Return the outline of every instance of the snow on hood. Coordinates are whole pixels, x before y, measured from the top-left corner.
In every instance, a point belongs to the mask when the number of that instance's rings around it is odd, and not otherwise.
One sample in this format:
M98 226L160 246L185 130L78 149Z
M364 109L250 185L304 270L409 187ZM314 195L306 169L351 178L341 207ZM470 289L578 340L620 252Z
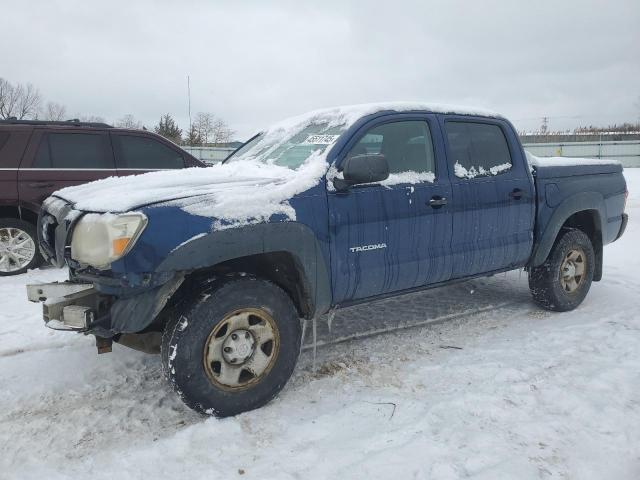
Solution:
M326 162L316 154L295 171L285 167L249 161L239 161L207 167L155 172L134 176L109 178L59 190L55 195L73 203L76 209L95 212L127 212L146 205L162 202L177 206L190 213L213 218L235 225L258 221L267 221L272 215L281 214L295 221L295 211L287 201L292 197L309 189L318 183L326 171Z

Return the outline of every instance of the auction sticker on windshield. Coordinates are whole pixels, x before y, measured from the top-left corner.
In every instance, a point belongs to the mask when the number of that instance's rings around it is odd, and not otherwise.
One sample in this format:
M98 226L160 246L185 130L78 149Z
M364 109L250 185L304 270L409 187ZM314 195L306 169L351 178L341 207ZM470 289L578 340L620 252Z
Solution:
M339 135L315 134L313 135L309 135L303 143L304 144L325 145L329 145L335 142Z

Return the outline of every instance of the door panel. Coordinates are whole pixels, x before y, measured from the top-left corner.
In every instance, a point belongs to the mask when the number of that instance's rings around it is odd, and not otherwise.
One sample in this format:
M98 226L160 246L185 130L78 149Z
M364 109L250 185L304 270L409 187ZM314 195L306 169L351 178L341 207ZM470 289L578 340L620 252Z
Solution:
M29 147L21 164L18 174L18 184L20 203L37 212L43 201L55 191L67 186L83 184L92 181L117 175L113 161L113 156L107 134L98 132L65 130L65 133L35 132L34 140Z
M453 278L457 278L524 265L529 257L533 240L534 200L533 183L520 147L509 125L499 120L446 117L440 117L446 142L452 190L453 234L452 243L453 265ZM498 128L503 144L493 147L482 144L482 135L491 131L480 127L476 135L457 128L449 128L448 122L456 124L472 123ZM504 167L506 160L512 164L510 168ZM462 140L457 134L470 136Z
M443 157L443 147L435 117L427 115L416 116L398 114L383 120L376 120L362 127L345 149L346 152L364 150L368 153L383 153L390 164L391 176L385 185L376 184L351 187L346 193L328 192L332 263L333 295L335 303L347 303L370 297L423 286L427 284L447 280L451 274L450 246L452 227L452 218L447 204L430 206L430 199L450 198L451 190ZM420 120L430 127L433 150L430 162L435 162L436 176L433 182L423 180L412 184L398 176L403 168L414 168L416 158L413 154L417 148L415 141L396 143L404 153L398 158L386 147L377 148L371 146L376 134L371 134L377 126L402 120L411 121ZM399 166L400 171L394 172L394 166Z

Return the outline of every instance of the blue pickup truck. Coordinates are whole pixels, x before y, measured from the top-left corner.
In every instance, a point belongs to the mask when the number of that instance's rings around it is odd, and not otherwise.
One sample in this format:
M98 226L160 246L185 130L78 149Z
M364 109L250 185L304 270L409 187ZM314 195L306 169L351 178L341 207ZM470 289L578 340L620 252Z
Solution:
M37 227L41 252L53 265L69 267L69 282L28 285L28 299L42 302L47 327L95 335L99 353L109 351L113 341L144 351L161 353L165 375L187 405L198 411L224 417L264 405L281 390L294 370L301 346L301 319L311 319L337 308L514 269L526 268L533 299L546 310L567 311L577 307L603 272L603 246L621 237L626 225L626 184L619 163L527 158L513 126L503 116L487 111L434 105L404 103L349 106L316 111L280 123L255 136L220 165L107 179L58 191L44 202Z

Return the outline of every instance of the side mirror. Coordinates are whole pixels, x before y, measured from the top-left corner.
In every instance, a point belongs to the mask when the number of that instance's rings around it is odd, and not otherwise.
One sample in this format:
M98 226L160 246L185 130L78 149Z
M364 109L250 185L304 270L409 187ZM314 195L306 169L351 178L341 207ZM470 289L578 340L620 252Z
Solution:
M350 186L360 184L373 183L383 181L389 177L389 166L383 154L364 154L362 155L355 155L347 158L343 164L343 175L344 179L334 178L333 183L337 191L345 191Z

